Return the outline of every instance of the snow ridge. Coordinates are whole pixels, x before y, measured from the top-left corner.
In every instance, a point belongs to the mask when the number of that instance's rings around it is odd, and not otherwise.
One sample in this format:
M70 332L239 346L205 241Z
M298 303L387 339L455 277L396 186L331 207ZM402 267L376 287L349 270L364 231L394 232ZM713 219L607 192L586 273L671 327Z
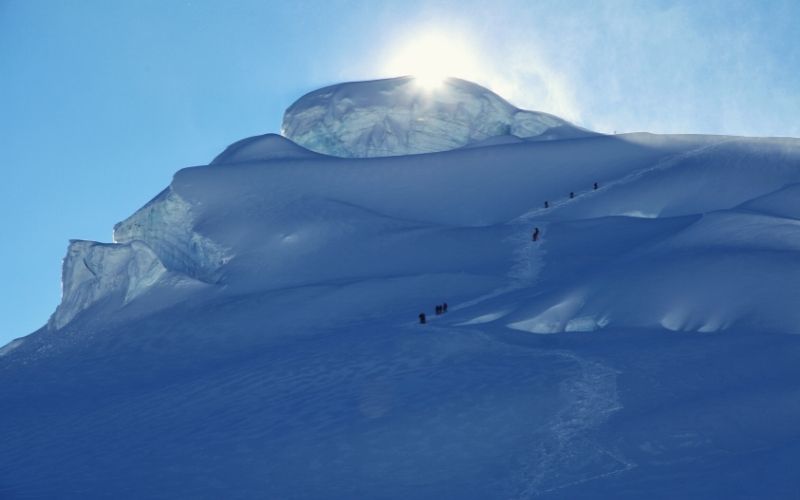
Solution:
M234 143L229 146L211 162L211 165L239 163L245 162L318 158L319 155L300 146L288 139L277 134L272 133L243 139Z

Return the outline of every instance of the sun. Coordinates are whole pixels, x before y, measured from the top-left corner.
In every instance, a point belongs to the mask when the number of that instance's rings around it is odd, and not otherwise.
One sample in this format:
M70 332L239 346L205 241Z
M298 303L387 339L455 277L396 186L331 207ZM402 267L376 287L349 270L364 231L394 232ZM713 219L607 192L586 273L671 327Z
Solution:
M410 75L414 77L417 84L426 89L431 90L441 85L447 77L457 77L472 80L479 79L481 73L480 68L475 52L464 39L454 35L437 32L425 32L413 36L394 50L388 60L385 71L392 75Z

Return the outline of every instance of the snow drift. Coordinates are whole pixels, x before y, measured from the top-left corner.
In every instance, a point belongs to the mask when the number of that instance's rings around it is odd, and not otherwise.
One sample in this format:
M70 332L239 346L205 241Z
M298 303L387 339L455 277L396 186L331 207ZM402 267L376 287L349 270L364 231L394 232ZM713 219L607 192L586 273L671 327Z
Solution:
M314 158L320 156L302 147L290 140L277 134L266 134L259 136L251 137L238 141L227 148L210 163L213 164L227 164L252 161L287 160L294 159Z

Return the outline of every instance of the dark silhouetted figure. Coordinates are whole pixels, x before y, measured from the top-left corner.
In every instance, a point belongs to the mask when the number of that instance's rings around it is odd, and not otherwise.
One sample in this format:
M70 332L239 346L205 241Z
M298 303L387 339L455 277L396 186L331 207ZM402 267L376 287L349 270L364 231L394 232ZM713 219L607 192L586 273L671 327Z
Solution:
M443 313L447 313L448 309L448 305L445 301L442 305L442 311Z
M419 316L419 320L420 324L425 324L426 322L426 317L425 313L420 313Z
M438 315L442 314L442 306L440 305L436 305L435 310L435 314Z
M574 198L574 192L570 192L570 196L569 194L570 199Z
M532 235L532 241L536 242L539 239L540 231L538 227L536 227L533 232Z
M597 190L599 187L598 183L596 182L594 182L593 187L594 190Z
M544 204L544 208L549 208L549 201L545 201Z

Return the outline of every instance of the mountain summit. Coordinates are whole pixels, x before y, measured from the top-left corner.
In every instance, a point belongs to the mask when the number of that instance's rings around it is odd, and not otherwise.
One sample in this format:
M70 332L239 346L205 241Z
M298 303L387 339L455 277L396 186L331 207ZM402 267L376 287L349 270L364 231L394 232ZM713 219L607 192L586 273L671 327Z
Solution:
M406 78L335 86L306 95L287 111L284 137L271 133L234 142L208 165L181 169L161 193L114 227L112 243L72 240L63 263L63 299L47 326L0 349L0 497L73 499L442 498L475 499L796 498L800 483L792 471L800 454L800 307L800 140L689 135L591 134L549 115L518 110L484 88L457 79L426 92ZM441 149L449 151L387 158L335 158L416 153Z
M428 88L420 84L413 76L337 84L308 93L289 107L284 116L282 130L286 137L313 151L340 157L381 157L447 151L497 137L509 136L533 140L548 140L592 135L593 134L551 114L518 109L493 92L477 84L456 78L444 79L438 87Z

